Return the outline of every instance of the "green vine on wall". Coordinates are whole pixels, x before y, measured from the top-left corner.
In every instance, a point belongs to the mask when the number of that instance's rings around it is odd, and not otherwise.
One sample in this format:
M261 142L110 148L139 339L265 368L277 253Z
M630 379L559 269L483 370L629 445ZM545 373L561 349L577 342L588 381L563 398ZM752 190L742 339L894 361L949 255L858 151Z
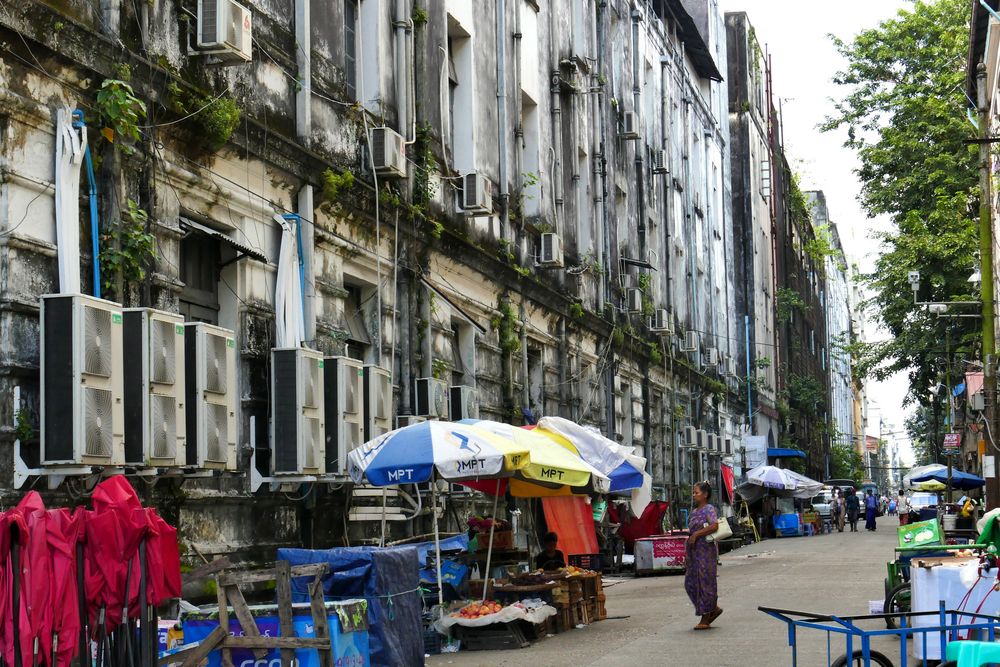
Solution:
M126 283L141 282L146 276L146 268L155 258L155 237L146 231L148 215L134 200L129 199L120 219L109 224L101 235L101 246L99 257L103 289L108 294L119 298L123 296L115 293L119 279Z
M499 314L491 320L491 328L498 333L500 349L506 354L513 354L520 351L521 343L518 317L513 305L504 298L498 305Z
M777 318L780 324L790 322L795 312L804 312L808 307L806 302L799 292L794 289L783 287L778 287L776 292Z
M146 118L147 111L145 103L137 98L131 85L120 79L108 79L103 81L96 97L95 109L103 126L101 134L111 143L127 154L134 152L131 143L140 139L139 122Z

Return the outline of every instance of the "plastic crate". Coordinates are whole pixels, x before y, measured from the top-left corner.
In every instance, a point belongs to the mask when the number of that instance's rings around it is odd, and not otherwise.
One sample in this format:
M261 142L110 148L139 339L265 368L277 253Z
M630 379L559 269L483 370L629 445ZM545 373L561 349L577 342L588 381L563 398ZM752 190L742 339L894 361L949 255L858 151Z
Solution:
M441 653L442 642L443 636L433 628L424 629L423 636L424 655L436 655Z
M571 555L567 557L568 565L598 572L602 572L602 559L600 554L580 554L576 555Z

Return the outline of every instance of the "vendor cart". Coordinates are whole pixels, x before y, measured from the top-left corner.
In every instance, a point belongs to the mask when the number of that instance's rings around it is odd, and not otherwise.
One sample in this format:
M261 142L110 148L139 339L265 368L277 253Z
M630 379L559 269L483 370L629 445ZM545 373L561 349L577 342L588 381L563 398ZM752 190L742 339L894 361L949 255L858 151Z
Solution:
M635 566L635 576L664 573L684 573L686 566L686 544L690 534L686 531L674 531L668 534L660 535L637 539L634 544Z
M848 616L828 615L763 607L759 610L785 623L787 628L787 643L791 650L791 667L797 667L799 655L797 643L801 631L816 630L826 634L825 650L827 667L845 667L849 665L857 667L927 667L938 664L936 660L916 659L909 655L909 650L923 648L920 654L926 656L929 642L938 642L941 655L946 655L948 643L969 639L979 639L991 642L995 641L1000 618L977 613L946 610L943 603L938 611L893 614L899 617L898 627L894 629L881 628L887 614ZM886 636L898 638L892 658L872 646Z
M898 617L893 613L904 613L910 611L911 588L910 583L910 563L914 557L932 557L942 555L961 550L980 552L986 547L974 545L944 545L937 544L909 547L896 547L895 551L896 559L887 563L887 575L884 582L884 610L887 614L886 619L887 628L897 628Z

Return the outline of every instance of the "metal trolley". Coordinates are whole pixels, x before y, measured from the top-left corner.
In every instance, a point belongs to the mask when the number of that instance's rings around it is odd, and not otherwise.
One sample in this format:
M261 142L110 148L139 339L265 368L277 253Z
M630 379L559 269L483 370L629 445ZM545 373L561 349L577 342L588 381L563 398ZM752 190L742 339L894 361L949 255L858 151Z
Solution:
M845 667L849 665L856 667L924 667L954 665L954 663L939 663L937 659L915 658L908 655L908 647L913 647L915 642L922 642L922 655L927 656L927 647L939 642L941 656L945 656L947 643L967 639L977 639L994 642L1000 624L1000 617L961 611L946 610L943 605L938 611L842 616L760 607L759 610L785 623L787 627L787 639L791 652L791 667L798 667L797 637L801 630L815 630L826 633L826 664L830 667ZM893 660L873 646L873 641L882 637L898 638L898 660L893 650ZM919 617L936 617L936 623L932 620L930 625L913 626L913 620ZM881 627L889 616L896 617L899 628ZM871 622L875 629L861 627L866 622ZM938 633L938 637L932 637L931 633Z

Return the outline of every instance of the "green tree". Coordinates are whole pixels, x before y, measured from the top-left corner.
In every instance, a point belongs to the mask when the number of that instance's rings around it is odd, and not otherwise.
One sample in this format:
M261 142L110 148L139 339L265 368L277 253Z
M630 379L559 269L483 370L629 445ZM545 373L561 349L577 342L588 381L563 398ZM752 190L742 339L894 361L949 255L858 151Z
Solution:
M830 478L835 479L850 479L859 485L862 481L864 466L862 456L850 445L841 443L831 446L830 471Z
M856 150L860 164L857 173L862 183L861 202L869 216L889 216L893 229L874 235L883 248L874 271L863 277L869 286L875 319L891 334L889 341L858 348L859 363L876 377L885 377L897 371L909 370L910 398L925 402L925 387L941 378L946 361L944 342L950 335L953 352L973 347L977 323L969 318L936 318L915 306L907 272L917 269L921 274L920 300L942 301L970 299L968 277L975 265L977 188L976 147L963 143L975 133L965 116L964 69L968 46L968 27L971 4L965 0L916 1L910 10L901 10L896 17L861 33L850 43L832 38L849 65L834 78L847 91L823 126L823 130L846 130L845 146Z
M944 408L940 406L936 419L932 406L920 405L904 422L904 427L910 439L914 455L914 465L918 466L937 462L938 445L943 442L945 430Z

